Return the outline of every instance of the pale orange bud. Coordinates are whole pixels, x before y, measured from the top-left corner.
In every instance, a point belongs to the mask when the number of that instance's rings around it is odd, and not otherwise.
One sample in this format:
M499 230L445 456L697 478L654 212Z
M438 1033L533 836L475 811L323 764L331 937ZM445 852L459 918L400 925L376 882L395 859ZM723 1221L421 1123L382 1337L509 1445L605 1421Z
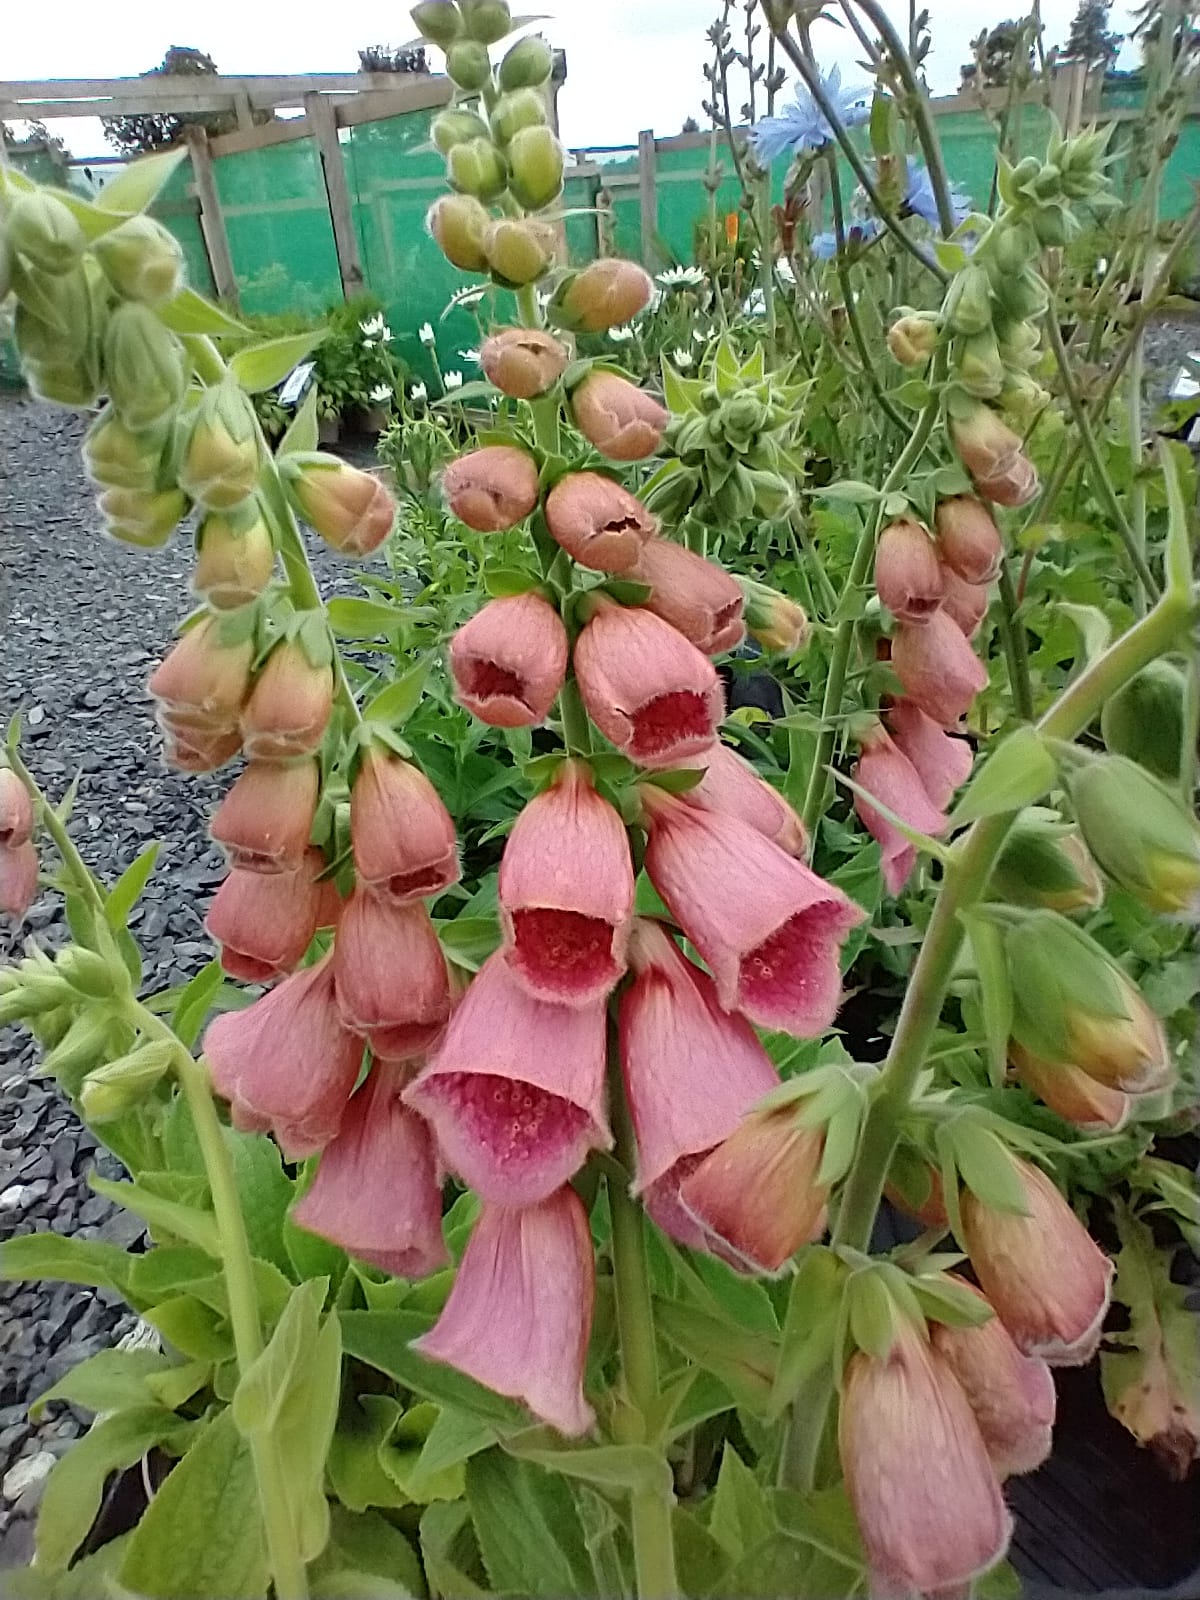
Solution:
M257 519L239 532L225 516L213 513L206 517L199 531L197 557L191 588L217 610L235 609L256 599L270 580L275 565L275 552L270 532L262 520Z
M939 501L935 514L935 527L938 547L942 560L968 585L986 585L995 579L999 571L1003 553L1003 544L996 523L984 505L973 496L961 495Z
M627 379L612 372L594 371L574 389L571 398L572 415L581 433L605 456L620 461L642 460L658 451L669 416L668 411L651 395Z
M890 523L880 534L875 561L875 586L880 602L900 620L911 623L924 623L942 604L943 584L936 547L926 531L918 522L906 517Z
M395 503L382 482L374 474L355 468L335 457L316 454L286 456L280 466L284 484L298 512L333 550L350 555L366 555L380 546L390 534L396 515Z
M547 391L562 374L569 360L568 352L550 333L541 330L513 327L504 329L485 340L481 348L480 363L487 378L505 394L518 399L531 399Z
M246 753L252 759L278 761L312 753L320 744L332 710L334 690L331 665L313 665L299 641L288 640L276 645L259 673L242 712L241 729Z
M219 620L209 615L187 630L152 674L147 684L148 691L172 715L185 714L196 732L227 733L236 726L248 687L254 645L250 639L234 645L221 644Z
M524 520L538 504L539 486L537 463L525 451L511 446L489 446L459 457L447 466L443 475L443 489L449 509L459 520L480 533L504 531Z

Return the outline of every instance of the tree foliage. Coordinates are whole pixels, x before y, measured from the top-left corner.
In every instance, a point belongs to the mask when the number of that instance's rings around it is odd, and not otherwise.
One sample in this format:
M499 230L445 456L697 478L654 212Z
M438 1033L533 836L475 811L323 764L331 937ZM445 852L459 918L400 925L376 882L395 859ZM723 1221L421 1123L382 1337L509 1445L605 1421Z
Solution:
M106 140L123 155L132 157L164 148L179 140L188 125L201 126L211 135L230 131L237 124L233 112L185 112L161 111L101 118ZM206 52L189 46L170 46L160 65L147 71L142 76L204 77L218 75L217 63ZM259 123L271 120L271 112L256 111L253 119Z
M1033 48L1031 32L1024 20L1007 19L982 32L972 41L973 61L960 67L962 83L965 87L990 88L1007 86L1016 63L1027 71L1032 69ZM1024 58L1017 63L1018 53Z

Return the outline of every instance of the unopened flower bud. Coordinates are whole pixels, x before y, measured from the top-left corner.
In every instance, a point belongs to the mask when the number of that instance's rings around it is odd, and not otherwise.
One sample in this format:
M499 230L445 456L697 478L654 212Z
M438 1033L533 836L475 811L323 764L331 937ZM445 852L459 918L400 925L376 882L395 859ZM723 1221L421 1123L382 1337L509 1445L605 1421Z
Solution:
M652 279L637 263L621 258L605 258L592 263L581 271L565 279L550 302L549 313L552 319L571 330L594 332L627 323L650 302L653 291Z
M1009 1060L1021 1084L1059 1116L1087 1132L1117 1131L1126 1124L1135 1103L1135 1097L1097 1081L1078 1067L1068 1062L1048 1062L1029 1051L1012 1039L1008 1047Z
M561 193L563 177L563 148L555 133L548 126L526 126L513 135L508 146L509 187L520 204L530 211L537 211L550 204Z
M900 622L892 638L891 664L908 697L945 729L954 727L970 708L976 696L986 687L988 680L986 669L955 622L942 609L932 613L923 624Z
M24 370L31 392L38 398L51 403L78 410L88 409L96 403L99 390L99 365L93 351L78 359L49 362L26 362Z
M1186 684L1183 673L1172 662L1157 660L1142 670L1105 703L1101 716L1101 728L1108 751L1131 758L1166 782L1178 782L1181 751L1183 747L1183 712Z
M1133 760L1116 754L1088 758L1068 777L1068 788L1075 814L1087 846L1106 875L1150 910L1169 916L1200 920L1200 826L1172 791Z
M484 247L484 239L491 220L488 212L479 200L470 195L443 195L431 206L426 216L426 227L451 264L463 271L484 272L488 271L488 262Z
M1078 834L1055 822L1026 811L1018 818L1009 833L990 880L991 888L1005 902L1016 906L1042 907L1067 914L1100 906L1104 895L1104 884L1097 869Z
M923 625L941 605L944 589L936 545L925 529L912 518L905 517L888 524L880 534L875 561L875 586L880 602L901 621Z
M957 353L956 374L959 382L967 392L980 399L994 398L1000 395L1004 387L1006 374L994 333L988 330L962 340Z
M457 40L446 49L446 69L448 75L457 87L469 92L478 92L491 80L491 68L487 48L475 39L463 38Z
M456 458L446 468L441 482L450 512L476 531L486 533L504 531L515 526L529 515L538 504L539 488L537 463L524 451L512 446L489 446Z
M44 1075L58 1078L65 1086L71 1086L106 1055L110 1047L111 1016L101 1006L88 1006L77 1014L62 1037L45 1056L41 1070Z
M550 77L553 67L553 52L541 36L529 36L514 45L506 52L498 70L498 81L503 91L511 91L525 87L540 87Z
M6 220L7 233L11 248L29 260L40 271L53 275L64 274L77 265L86 247L86 238L79 222L65 203L47 190L41 189L31 193L19 194L9 204Z
M937 346L939 335L937 324L928 317L914 314L904 316L897 320L888 331L887 342L890 353L897 362L906 367L920 367L926 365Z
M256 678L241 713L242 740L248 758L262 760L286 760L315 751L321 743L333 706L333 673L329 661L313 663L300 640L285 640L276 646Z
M256 489L260 468L260 446L257 420L249 397L231 379L205 391L195 411L184 450L178 482L189 495L210 510L226 512L241 504Z
M156 488L161 456L160 442L142 431L135 432L124 424L111 406L107 406L88 430L82 449L85 468L89 479L103 489L112 488L150 493Z
M250 603L262 593L274 571L275 553L270 531L260 517L254 516L247 526L237 526L230 518L214 513L206 517L199 530L197 557L191 584L192 590L218 610L234 609Z
M567 473L552 489L545 502L546 524L553 539L580 565L603 572L626 572L636 564L646 540L657 530L655 520L643 504L620 484L598 472Z
M395 505L384 484L373 474L354 467L333 456L314 453L289 455L280 463L283 482L294 507L330 547L342 554L365 555L377 549L391 533L395 518Z
M55 969L75 991L93 998L107 998L113 991L113 975L108 962L96 952L80 946L71 946L60 952L55 962Z
M541 330L514 327L504 329L485 340L481 349L481 366L487 378L505 394L517 399L532 399L548 390L564 372L569 359L568 352L550 333Z
M36 897L39 865L36 850L32 842L28 841L11 848L0 850L0 913L19 921L23 918Z
M493 278L507 287L520 287L536 281L544 275L553 263L555 240L552 229L531 219L505 219L490 223L484 238L484 250Z
M491 203L504 193L508 183L508 175L504 159L495 145L488 138L476 138L454 146L447 157L447 176L453 188L461 194L476 198L482 203Z
M74 266L66 272L38 280L37 299L27 301L19 295L13 326L14 338L19 354L26 365L50 367L82 361L96 353L98 331L103 321L103 307L92 277L84 266Z
M548 120L548 112L545 98L538 88L525 88L505 93L490 113L490 126L492 134L502 145L509 145L516 135L524 129L544 126Z
M990 478L1002 471L1010 460L1020 452L1021 441L993 410L980 404L965 419L951 419L951 433L955 447L968 473L976 480Z
M751 579L741 579L745 600L744 618L747 630L766 653L791 655L803 648L808 639L810 630L807 614L799 604L766 585Z
M659 447L670 414L654 397L623 376L607 371L592 371L571 393L571 406L574 420L581 433L603 454L612 459L624 461L640 460L655 453Z
M104 519L106 534L116 541L142 548L157 548L162 546L187 512L189 503L186 496L178 489L167 489L157 492L120 489L108 489L98 497L98 506Z
M991 286L986 272L981 266L969 265L959 274L952 291L948 311L949 325L955 334L970 336L980 334L991 327L992 319Z
M136 431L156 427L172 414L182 398L187 378L182 344L149 307L135 301L119 306L109 318L103 344L104 375L112 405L126 426Z
M85 1119L92 1124L100 1124L114 1119L140 1103L165 1076L170 1066L172 1047L168 1041L154 1041L87 1073L79 1092L80 1108Z
M191 727L199 733L224 733L235 727L248 689L254 646L250 639L234 644L222 643L219 619L209 615L185 631L147 681L147 691L171 714L188 717Z
M435 118L431 126L431 132L436 148L445 156L458 144L477 138L487 138L489 130L482 118L470 111L458 106L444 112Z
M437 45L444 50L462 35L464 24L458 6L451 0L422 0L410 12L413 21L422 37Z
M171 298L179 291L183 280L183 253L180 244L164 226L151 217L141 213L95 240L91 249L112 286L124 298L153 306Z
M28 788L10 767L4 766L0 768L0 849L13 849L27 842L32 836L34 821L32 801Z
M485 46L495 43L502 39L512 30L513 24L507 0L460 0L460 7L468 35Z
M960 495L941 500L934 515L938 549L942 560L966 583L979 586L988 584L997 576L1003 555L1003 546L999 531L992 516L980 501L969 495Z

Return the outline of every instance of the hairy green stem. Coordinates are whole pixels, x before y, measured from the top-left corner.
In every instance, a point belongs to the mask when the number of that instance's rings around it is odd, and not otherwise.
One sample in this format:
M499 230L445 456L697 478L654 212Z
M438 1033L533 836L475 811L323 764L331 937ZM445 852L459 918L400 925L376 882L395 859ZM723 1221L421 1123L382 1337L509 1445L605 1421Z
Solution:
M1011 693L1018 716L1024 721L1032 721L1034 712L1025 627L1018 614L1019 602L1007 555L1001 561L998 579L998 589L1000 602L999 627L1007 664Z

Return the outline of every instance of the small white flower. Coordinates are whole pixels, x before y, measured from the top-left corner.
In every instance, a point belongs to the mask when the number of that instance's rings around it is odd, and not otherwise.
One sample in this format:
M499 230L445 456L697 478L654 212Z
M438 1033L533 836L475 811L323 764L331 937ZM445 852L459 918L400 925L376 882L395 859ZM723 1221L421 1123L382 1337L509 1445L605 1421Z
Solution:
M451 370L444 373L444 388L447 392L460 389L463 385L463 376L461 372L456 370Z
M707 282L704 271L696 266L678 266L666 270L656 275L655 281L664 289L700 288Z
M612 327L608 331L609 338L615 342L622 343L630 341L634 336L634 330L631 324L626 324Z
M389 326L383 322L379 332L379 336L382 343L389 343L393 338L393 333Z
M790 284L795 284L795 275L789 259L785 256L780 256L775 263L776 274L783 283Z
M371 350L375 348L376 344L376 340L369 337L364 337L362 341L362 345L364 349Z
M463 349L458 352L461 360L477 366L480 364L480 352L476 349Z
M385 323L382 314L377 314L367 319L360 321L359 325L361 332L370 339L385 334ZM390 337L390 333L385 336Z
M432 325L427 321L423 323L418 331L418 338L421 344L427 346L432 346L436 341L436 337Z
M672 359L675 366L682 371L691 367L695 361L692 351L682 348L676 348L672 353Z
M427 388L424 382L416 382L411 386L410 393L410 398L415 402L422 402L426 400L427 396Z
M369 392L369 399L376 404L388 403L391 399L393 391L388 384L380 384L373 387Z

